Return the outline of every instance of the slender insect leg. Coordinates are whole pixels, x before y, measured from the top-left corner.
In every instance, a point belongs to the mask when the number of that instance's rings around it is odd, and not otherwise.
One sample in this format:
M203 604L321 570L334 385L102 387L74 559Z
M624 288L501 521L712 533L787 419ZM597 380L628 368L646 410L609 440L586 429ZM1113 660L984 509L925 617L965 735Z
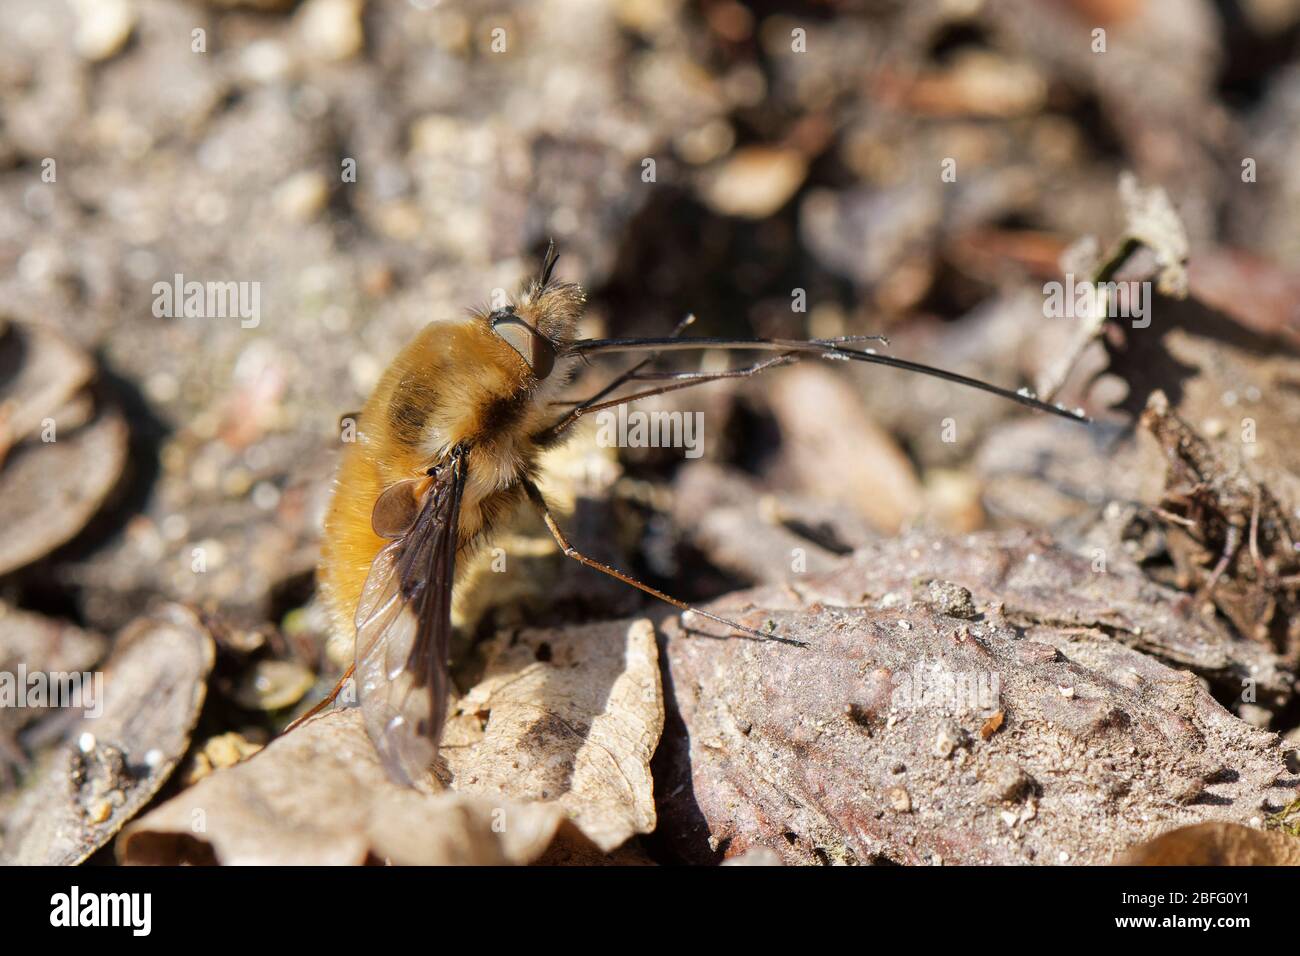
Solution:
M559 435L586 414L621 405L636 400L722 380L750 377L770 368L790 364L799 360L799 356L787 354L762 361L740 369L731 369L718 372L682 372L644 373L629 377L633 381L667 380L671 383L595 404L583 404L576 408L563 420L544 432L537 440L544 442Z
M634 365L613 379L595 395L577 404L577 409L584 409L610 394L627 381L637 377L641 370L652 364L660 357L660 353L652 353L649 357ZM675 327L668 338L677 339L691 325L697 320L694 314L687 314Z
M586 556L571 545L563 531L553 517L541 492L531 480L526 479L523 483L530 500L537 509L558 545L566 556L585 566L601 572L642 591L681 610L693 613L761 640L777 642L807 648L807 643L750 628L690 605L642 582L610 566Z
M612 407L643 398L655 396L720 380L750 377L770 368L790 364L798 360L797 356L780 356L744 368L727 370L713 373L697 373L687 372L656 375L638 376L638 380L657 378L673 380L671 384L648 389L587 407L582 410L584 414Z
M319 713L336 700L348 680L355 674L355 660L349 666L329 694L302 715L289 724L285 729L285 734Z
M574 403L575 407L563 418L559 420L544 433L549 436L557 436L573 424L595 403L606 397L628 381L636 377L641 370L654 363L660 357L660 353L654 352L618 375L588 399ZM696 320L694 314L688 314L679 322L668 338L675 339ZM558 402L551 404L569 404Z
M710 373L663 373L659 374L641 373L643 369L657 361L662 353L655 352L618 375L594 395L580 402L556 401L552 405L575 405L569 416L575 420L587 411L596 410L591 407L630 380L647 380L655 378L683 378L706 375ZM888 344L888 339L881 335L851 335L822 340L829 344L846 344L867 341L878 341ZM678 339L684 330L696 321L694 314L688 314L674 329L668 339ZM563 421L554 425L552 431L557 434L573 422Z

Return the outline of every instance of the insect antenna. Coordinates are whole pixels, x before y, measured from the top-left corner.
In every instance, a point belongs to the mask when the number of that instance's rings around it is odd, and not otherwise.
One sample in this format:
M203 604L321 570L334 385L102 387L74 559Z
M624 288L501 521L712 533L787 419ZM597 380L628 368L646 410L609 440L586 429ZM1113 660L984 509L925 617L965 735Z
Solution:
M802 340L772 339L684 338L647 338L593 339L575 341L568 346L566 355L583 357L602 354L645 351L658 352L705 349L771 351L785 352L795 359L808 354L830 360L856 361L882 365L914 372L990 393L1028 407L1074 421L1086 423L1092 421L1080 410L1072 411L1061 405L1050 404L1039 399L1027 389L1013 391L966 375L902 358L849 347L845 343L851 339L824 339Z

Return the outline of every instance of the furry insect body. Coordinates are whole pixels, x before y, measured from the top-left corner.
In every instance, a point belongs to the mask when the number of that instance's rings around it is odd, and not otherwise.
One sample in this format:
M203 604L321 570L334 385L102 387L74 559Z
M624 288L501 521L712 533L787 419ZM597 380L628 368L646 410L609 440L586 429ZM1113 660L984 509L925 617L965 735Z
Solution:
M345 444L325 522L319 578L323 597L337 633L358 633L357 661L359 690L365 698L363 612L385 613L383 604L366 605L368 587L378 601L386 584L398 601L408 601L426 585L427 567L413 566L412 554L428 562L429 528L418 526L423 497L433 493L434 477L458 449L459 486L456 490L455 541L447 545L448 588L465 565L464 556L524 499L524 486L534 478L543 444L534 438L555 419L550 405L566 382L565 370L553 369L553 349L571 340L585 298L576 284L533 282L510 307L496 312L479 311L459 319L430 323L405 347L387 368L360 414L355 441ZM391 496L382 522L401 524L391 514L406 507L408 527L394 540L382 532L378 503L397 487L412 488L410 495ZM410 659L419 659L429 626L450 630L449 609L446 622L410 622ZM387 761L395 776L416 782L419 751L404 759L401 748L388 748L398 755ZM373 694L381 680L401 677L395 672L411 663L397 657L371 675ZM390 735L407 734L415 722L441 729L441 713L399 723ZM371 635L382 642L402 623L391 608L388 635ZM427 685L418 673L411 693ZM443 699L431 701L432 709L447 706Z
M532 438L555 418L549 405L566 382L563 373L537 381L523 358L492 329L490 313L476 312L466 318L430 323L393 360L360 413L356 441L345 444L325 525L321 581L330 615L341 632L350 629L362 585L376 555L387 542L372 529L372 511L380 493L397 482L424 475L458 445L468 446L467 480L460 513L458 550L462 551L483 537L524 498L519 478L534 476L542 446ZM577 286L565 284L524 293L513 312L525 321L539 321L546 334L561 342L570 340L584 296Z

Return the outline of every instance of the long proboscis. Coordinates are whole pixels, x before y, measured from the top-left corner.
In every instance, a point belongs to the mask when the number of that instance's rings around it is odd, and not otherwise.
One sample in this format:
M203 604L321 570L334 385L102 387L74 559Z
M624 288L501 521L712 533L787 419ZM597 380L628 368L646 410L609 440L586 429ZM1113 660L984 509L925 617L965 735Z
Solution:
M572 342L566 351L566 355L575 356L621 352L656 351L660 352L707 349L768 351L814 354L828 359L866 362L911 371L996 395L1027 407L1059 416L1074 421L1088 423L1092 420L1079 410L1071 410L1061 405L1047 403L1024 391L1014 391L952 371L877 352L851 348L832 340L737 339L725 338L663 338L646 338L588 339Z

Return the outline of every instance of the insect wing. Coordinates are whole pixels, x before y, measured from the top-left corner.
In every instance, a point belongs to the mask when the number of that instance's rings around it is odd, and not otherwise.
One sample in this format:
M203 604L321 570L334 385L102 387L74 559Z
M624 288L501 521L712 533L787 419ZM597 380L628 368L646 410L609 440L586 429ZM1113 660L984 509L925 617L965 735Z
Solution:
M359 702L367 729L393 779L411 786L427 782L446 718L450 684L447 661L451 632L451 599L458 539L458 519L467 466L462 456L454 455L433 478L419 503L413 522L375 556L356 611L356 678Z

